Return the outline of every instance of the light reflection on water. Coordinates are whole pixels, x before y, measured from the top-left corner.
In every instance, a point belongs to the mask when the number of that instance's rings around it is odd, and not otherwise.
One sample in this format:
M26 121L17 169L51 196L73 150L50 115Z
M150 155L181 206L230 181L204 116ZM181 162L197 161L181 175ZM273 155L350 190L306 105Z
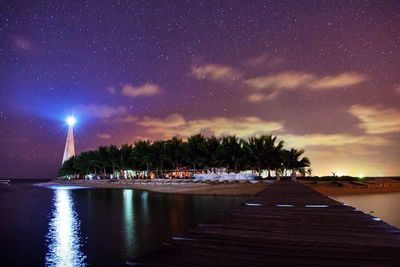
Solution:
M136 249L140 240L140 229L138 229L137 222L149 222L148 205L148 191L136 192L132 189L123 189L123 229L124 251L127 255ZM140 194L140 198L137 198L138 194Z
M124 189L123 192L123 198L124 220L124 234L125 246L125 250L128 251L132 250L133 246L134 236L134 222L133 199L133 190L131 189Z
M381 219L390 224L400 229L400 193L386 193L384 194L374 194L358 195L340 196L332 197L338 201L344 203L370 214L376 218L375 220Z
M47 239L48 251L46 255L45 262L46 266L61 266L65 267L74 266L86 266L85 261L86 257L81 251L80 228L80 223L76 212L74 209L74 205L71 194L71 190L63 188L54 189L53 208L52 216L49 225L49 230L46 237Z

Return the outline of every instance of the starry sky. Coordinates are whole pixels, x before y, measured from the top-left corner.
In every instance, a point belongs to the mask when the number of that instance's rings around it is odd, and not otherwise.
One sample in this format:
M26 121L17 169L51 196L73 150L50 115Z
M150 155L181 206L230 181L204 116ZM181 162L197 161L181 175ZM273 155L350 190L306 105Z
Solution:
M334 171L339 175L386 176L400 174L400 1L126 1L14 1L0 1L0 178L54 178L60 165L67 131L65 117L73 113L78 120L75 130L76 151L80 152L103 145L130 143L144 138L163 139L176 135L183 138L196 133L220 136L233 133L242 138L263 133L278 135L289 147L304 148L311 161L314 175L327 175Z

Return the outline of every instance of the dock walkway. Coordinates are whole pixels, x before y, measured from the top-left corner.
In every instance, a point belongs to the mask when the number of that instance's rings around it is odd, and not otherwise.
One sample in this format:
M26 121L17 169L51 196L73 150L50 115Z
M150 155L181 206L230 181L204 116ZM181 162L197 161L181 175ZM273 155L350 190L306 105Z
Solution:
M211 222L199 225L191 230L173 238L170 242L164 244L159 248L135 259L128 263L143 266L285 266L400 266L400 230L354 208L343 204L325 196L300 183L283 181L271 184L255 197L251 198L239 208L221 216Z

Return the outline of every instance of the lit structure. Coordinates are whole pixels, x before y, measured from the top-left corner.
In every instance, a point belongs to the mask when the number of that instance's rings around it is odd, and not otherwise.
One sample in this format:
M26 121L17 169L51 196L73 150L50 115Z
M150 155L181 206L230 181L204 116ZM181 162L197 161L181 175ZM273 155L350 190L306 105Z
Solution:
M68 125L68 131L65 148L62 161L62 164L70 158L74 156L75 156L74 138L73 133L73 127L76 122L76 118L72 116L69 116L66 120L66 121Z

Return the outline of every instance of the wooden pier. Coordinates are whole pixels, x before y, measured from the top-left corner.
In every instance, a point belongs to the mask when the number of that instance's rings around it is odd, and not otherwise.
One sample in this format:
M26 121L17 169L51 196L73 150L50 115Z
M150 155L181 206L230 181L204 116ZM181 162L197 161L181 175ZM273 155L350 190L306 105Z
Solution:
M195 228L174 238L157 249L130 261L127 265L144 266L296 266L400 266L400 230L354 208L340 203L325 196L300 183L283 181L271 184L255 197L250 199L240 207L227 214L223 215L211 222L199 225Z

